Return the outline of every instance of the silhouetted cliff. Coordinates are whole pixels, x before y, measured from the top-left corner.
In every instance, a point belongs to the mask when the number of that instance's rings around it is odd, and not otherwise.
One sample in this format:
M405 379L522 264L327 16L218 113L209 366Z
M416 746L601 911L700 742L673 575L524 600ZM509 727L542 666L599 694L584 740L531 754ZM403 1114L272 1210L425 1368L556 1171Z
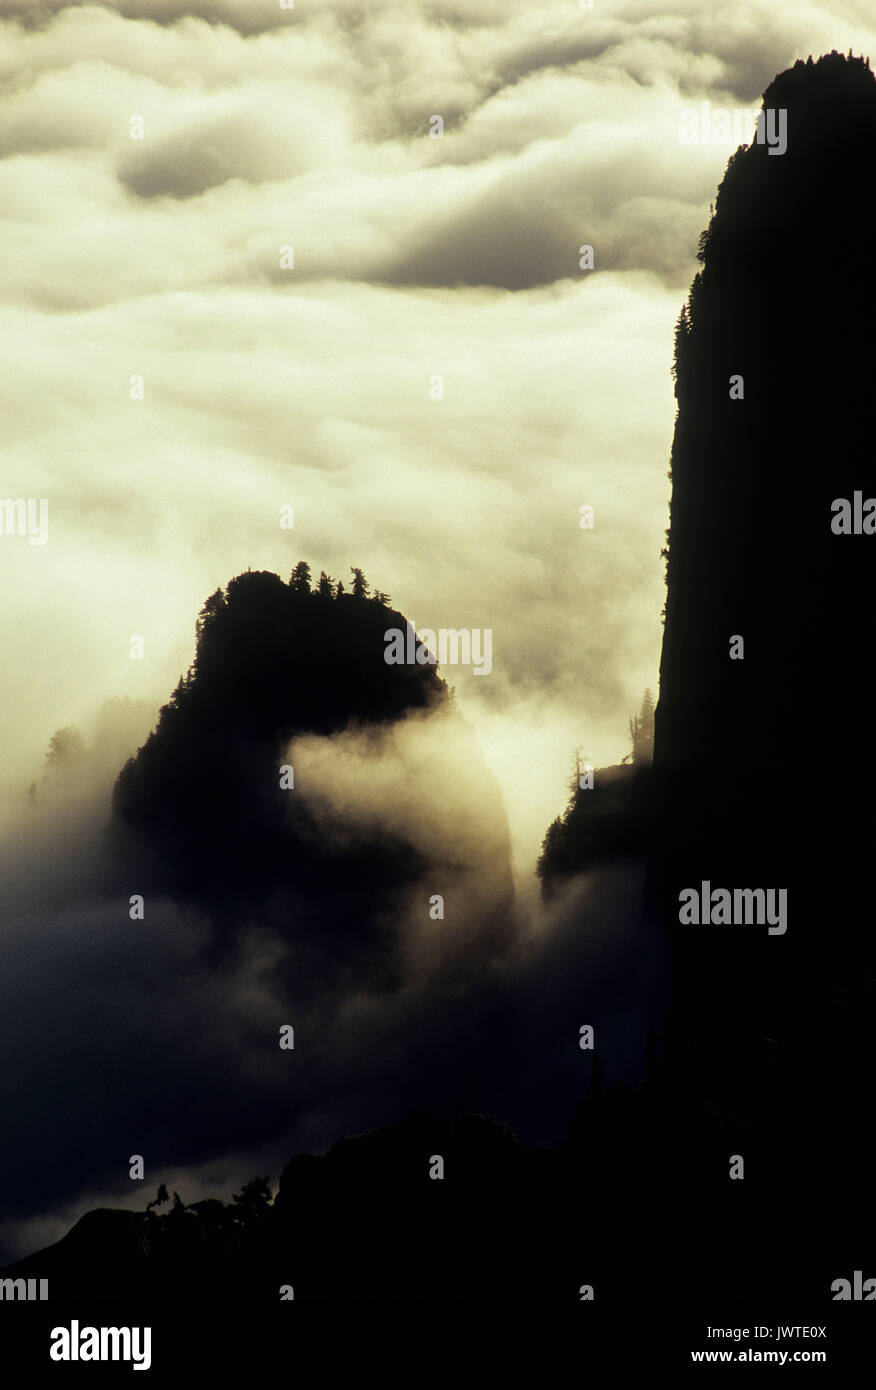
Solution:
M622 857L642 855L645 851L653 808L651 766L653 755L654 703L651 691L645 690L639 715L629 718L631 751L621 764L595 769L575 751L575 776L570 783L571 798L565 812L548 826L537 865L544 900L550 899L557 888L568 879Z
M553 1149L528 1148L490 1118L422 1115L290 1160L273 1203L257 1180L234 1203L177 1204L168 1214L91 1213L59 1244L3 1272L55 1279L58 1299L152 1294L182 1300L195 1282L209 1300L220 1291L274 1305L287 1284L298 1301L387 1299L575 1303L589 1284L600 1307L620 1311L636 1336L649 1310L675 1325L696 1306L712 1325L829 1321L832 1282L858 1269L873 1277L869 1113L873 961L868 878L872 814L859 792L867 777L856 742L865 726L873 677L868 628L876 536L832 530L834 500L870 490L869 354L859 345L876 300L876 273L864 245L873 221L876 88L866 65L834 55L781 74L765 93L765 105L787 111L787 153L777 156L755 143L732 158L702 250L703 267L679 324L667 613L651 787L630 842L626 817L639 771L575 796L558 839L572 866L612 852L615 809L624 849L648 828L655 929L666 931L673 959L673 995L661 1047L652 1036L639 1087L607 1086L595 1060L589 1090ZM295 732L340 730L349 719L391 720L445 698L433 671L382 666L382 628L404 623L378 602L288 592L274 576L242 576L205 608L195 664L150 741L118 781L115 817L166 853L169 877L193 893L244 894L252 879L283 886L287 860L306 877L307 821L285 821L273 793L282 742ZM679 892L707 880L715 887L788 890L788 928L679 922ZM327 859L317 857L312 889L324 887ZM744 1160L744 1181L729 1177L736 1160ZM437 1155L445 1176L429 1175Z
M873 596L875 536L833 534L831 502L868 488L872 477L871 356L866 342L876 301L876 267L865 247L876 213L876 79L862 60L832 55L782 73L764 93L764 107L787 110L787 151L777 156L756 141L731 157L701 249L701 263L677 334L676 391L679 405L671 460L673 485L667 573L668 588L655 743L655 767L677 790L671 828L673 875L695 875L709 861L715 883L732 873L751 883L781 880L782 864L804 852L823 865L827 838L852 866L869 839L868 817L860 815L858 749L872 699L873 657L862 619ZM744 638L744 659L730 659L731 638ZM835 905L836 881L826 896Z
M606 864L620 857L642 855L646 848L651 806L649 769L645 766L622 764L593 770L593 787L575 790L564 814L553 821L546 834L537 867L544 898L550 900L558 886L569 878Z
M728 166L700 253L702 264L677 329L676 370L678 410L673 447L666 614L654 762L661 812L654 822L651 863L654 898L673 943L676 1017L687 1028L686 1056L698 1084L716 1105L750 1119L771 1148L775 1184L789 1167L809 1166L822 1194L840 1183L866 1183L866 1030L873 1003L873 933L866 911L873 826L861 737L868 724L876 669L867 630L876 587L876 534L838 534L836 500L873 493L872 357L867 340L876 308L876 267L867 247L876 212L876 81L865 62L833 54L782 73L764 93L764 107L787 111L787 151L779 156L757 142L737 152ZM770 936L765 926L679 923L679 893L705 881L712 887L787 889L787 930Z
M333 734L354 721L380 724L397 720L410 710L431 708L448 699L447 688L432 666L388 666L384 661L384 629L405 624L403 618L376 600L356 597L325 598L267 572L246 572L208 599L198 620L195 662L161 712L158 727L117 778L113 806L115 824L137 830L158 849L161 870L170 891L217 903L258 902L289 881L320 883L328 870L311 818L295 797L281 787L281 769L288 740L303 733ZM373 844L358 866L377 890L387 866L372 859Z
M438 888L445 887L439 868L466 856L453 848L366 815L357 824L335 809L321 814L320 787L309 786L289 760L288 742L303 735L330 736L345 730L370 730L371 744L410 717L442 714L451 739L466 743L468 764L494 824L482 843L465 847L483 862L483 880L496 889L501 908L494 921L496 944L509 941L512 930L510 862L505 816L498 791L433 664L387 664L385 631L407 625L381 594L370 597L360 571L352 593L337 592L326 575L311 589L307 565L300 563L288 583L268 572L246 572L208 598L198 620L195 660L162 712L156 729L120 773L114 790L112 835L129 881L134 867L149 889L206 907L221 936L233 935L236 923L255 914L283 927L293 921L300 941L311 931L327 946L334 940L349 967L360 949L383 954L382 971L390 970L400 895L433 866ZM348 749L340 744L332 758L334 780L357 775ZM485 908L486 933L490 931L490 911ZM433 810L423 806L424 825Z

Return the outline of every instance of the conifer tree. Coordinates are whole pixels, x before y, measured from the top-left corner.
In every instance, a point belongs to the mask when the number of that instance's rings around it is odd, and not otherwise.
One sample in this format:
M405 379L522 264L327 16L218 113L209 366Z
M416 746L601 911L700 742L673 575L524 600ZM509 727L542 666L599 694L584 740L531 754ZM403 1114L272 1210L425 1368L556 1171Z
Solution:
M304 561L300 561L293 569L290 578L290 587L294 592L302 594L310 593L311 579L311 572L309 564Z
M353 578L352 594L354 598L360 598L364 599L368 597L370 586L364 575L364 572L360 568L351 567Z
M630 719L629 724L632 743L632 762L637 765L649 765L653 759L654 733L654 701L650 689L646 689L643 697L640 714Z

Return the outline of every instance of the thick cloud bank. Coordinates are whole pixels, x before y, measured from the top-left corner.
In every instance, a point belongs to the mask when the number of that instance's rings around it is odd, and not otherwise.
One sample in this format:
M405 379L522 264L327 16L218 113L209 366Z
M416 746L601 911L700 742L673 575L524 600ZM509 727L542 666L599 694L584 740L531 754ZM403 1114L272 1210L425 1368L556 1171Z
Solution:
M88 1205L103 1201L141 1206L160 1180L182 1186L186 1200L240 1183L258 1165L276 1173L290 1155L421 1107L501 1111L534 1137L551 1138L586 1086L587 1059L577 1048L579 1024L597 1021L621 1074L636 1075L647 1018L658 988L638 921L640 871L628 865L574 887L549 916L515 909L508 872L508 841L501 804L468 728L452 715L411 718L390 729L299 739L289 750L327 842L390 832L435 866L405 893L387 930L400 948L401 969L390 981L379 967L388 942L374 942L375 969L351 969L343 954L327 966L318 922L307 916L278 925L253 916L241 923L234 950L217 961L211 949L212 924L204 913L130 883L145 899L143 920L131 919L128 893L106 891L117 870L106 835L110 768L53 767L38 781L34 800L9 827L2 868L10 892L2 932L4 1055L0 1100L8 1120L4 1144L5 1208L4 1258L54 1238ZM135 1153L146 1159L146 1183L130 1182L127 1161ZM293 1025L295 1050L280 1050L279 1029ZM429 915L436 893L443 899L443 918Z

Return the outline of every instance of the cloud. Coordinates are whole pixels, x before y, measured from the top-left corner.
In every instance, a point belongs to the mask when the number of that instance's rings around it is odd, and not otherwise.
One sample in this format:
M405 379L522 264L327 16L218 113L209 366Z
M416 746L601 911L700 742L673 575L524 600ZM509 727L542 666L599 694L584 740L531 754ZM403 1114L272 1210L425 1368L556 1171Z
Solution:
M404 943L402 977L388 990L336 960L333 980L313 971L316 926L291 918L281 933L252 917L244 926L236 953L218 963L209 951L210 923L202 915L150 894L146 882L106 885L113 875L100 832L106 805L106 787L56 774L53 787L3 841L8 910L0 939L4 962L0 999L8 1038L0 1084L0 1103L7 1118L7 1200L0 1258L9 1259L54 1236L91 1204L140 1206L163 1180L188 1200L220 1190L225 1196L256 1170L274 1172L294 1151L322 1149L341 1135L396 1119L412 1106L501 1111L534 1138L550 1139L582 1091L579 1022L599 1020L605 1043L613 1042L617 1074L636 1077L637 1048L658 994L650 944L639 923L640 875L628 867L574 888L549 911L534 908L527 924L507 917L499 941L490 916L509 909L503 813L469 731L450 716L409 720L392 730L349 731L332 739L296 740L296 776L328 837L392 830L437 860L391 924ZM445 919L429 919L426 894L434 889L445 894ZM144 921L128 917L128 888L146 896ZM145 1158L146 1182L133 1185L127 1172L134 1153ZM296 1049L278 1049L279 1027L292 1023ZM633 952L639 962L632 987L627 963ZM551 1098L544 1095L544 1075L553 1075Z
M4 0L4 17L17 21L30 28L48 26L56 16L73 11L102 8L128 20L150 22L163 25L174 25L193 16L211 24L228 25L246 36L286 26L295 19L294 8L281 5L278 0L98 0L46 0Z
M403 978L408 981L453 975L461 969L470 979L482 954L485 961L512 949L516 934L507 822L501 797L480 753L474 733L452 709L444 713L410 717L388 729L350 729L331 738L304 736L293 741L286 756L295 768L297 793L315 816L322 835L330 844L342 846L376 840L402 842L430 866L425 875L404 897L392 929L401 946ZM432 916L435 897L442 898L441 919Z
M678 296L655 292L647 279L598 277L573 283L559 299L550 289L517 294L468 291L467 312L450 291L408 296L387 288L311 285L142 297L122 309L34 317L21 310L3 314L5 342L16 345L5 376L7 494L49 498L49 541L39 549L16 537L3 537L0 562L18 597L1 676L13 748L5 772L25 790L54 727L79 723L97 691L162 702L192 660L194 619L207 594L249 565L286 575L301 557L343 579L355 563L422 627L493 629L493 671L482 678L461 667L447 673L469 718L488 708L530 707L519 723L523 739L535 700L556 729L552 761L532 766L532 776L553 785L559 802L570 748L587 737L601 762L626 752L626 717L654 681L663 597L661 565L673 409L669 357ZM129 399L130 374L144 375L144 401ZM579 529L581 504L595 507L595 529ZM295 531L280 530L280 508L295 506ZM429 399L430 378L444 376L445 399ZM144 659L131 660L130 638L144 637ZM623 436L615 431L612 401L626 420ZM27 671L28 700L20 700L21 671Z
M534 899L533 865L546 824L562 808L572 748L603 764L627 752L626 719L656 680L672 422L671 335L729 149L680 144L678 120L685 105L751 106L781 67L824 48L873 50L873 16L863 4L809 3L784 12L765 0L703 7L699 0L619 0L613 7L497 0L276 5L273 0L121 0L111 5L5 0L0 28L0 112L2 496L49 499L49 544L0 536L0 576L6 596L0 694L7 730L0 789L6 835L2 991L13 1052L0 1083L5 1115L24 1114L11 1148L24 1211L71 1211L78 1194L127 1191L126 1158L147 1144L161 1171L248 1176L253 1146L277 1144L280 1157L386 1118L428 1089L452 1103L483 1105L549 1139L578 1092L577 1026L598 1019L630 1072L648 997L620 962L650 959L637 931L635 870L606 871L545 915ZM55 728L89 724L100 699L117 692L156 710L191 661L194 619L206 595L249 566L284 574L302 557L346 580L355 564L421 627L491 628L493 672L445 671L504 795L516 870L516 939L504 954L474 953L481 973L466 991L407 900L392 925L406 944L407 987L388 999L363 987L280 997L295 969L286 944L255 920L223 968L204 965L209 923L171 901L153 902L146 932L128 920L122 886L109 895L103 836L108 778L31 814L25 798ZM471 901L440 941L476 932L481 885L456 833L493 815L456 762L430 782L443 753L399 739L375 765L369 745L352 732L338 748L306 744L326 833L345 811L344 758L358 817L441 840ZM307 1064L292 1071L274 1045L273 1024L292 1004ZM472 1038L482 1039L483 1078L471 1074ZM580 244L594 245L596 271L579 270ZM280 530L281 507L295 506L295 530ZM594 506L594 530L579 529L581 505ZM130 140L131 116L144 117L145 141ZM433 114L445 118L444 140L428 136ZM133 634L144 638L144 659L130 658ZM420 806L403 779L420 777Z
M132 142L130 151L119 161L120 182L140 197L172 196L176 198L193 197L235 178L253 184L292 179L329 158L332 146L339 155L346 141L342 111L324 108L318 130L303 119L313 98L302 83L281 107L272 111L263 106L258 93L249 98L244 94L219 103L216 116L201 116L156 141Z
M21 218L29 235L58 241L60 204L64 203L63 248L76 274L43 277L24 269L12 277L11 292L40 302L47 292L85 306L172 283L197 289L258 273L246 243L271 238L274 250L290 241L299 252L298 278L362 279L402 285L489 285L518 290L576 275L575 247L584 240L595 245L601 269L647 269L678 290L688 277L705 206L730 150L683 148L677 138L680 109L694 99L752 105L777 70L798 55L800 29L760 5L727 6L709 18L687 0L675 0L658 16L628 2L607 17L558 2L542 13L522 4L484 6L464 22L448 8L338 6L281 11L277 5L138 3L115 6L34 6L12 11L0 34L0 70L9 77L2 101L0 153L16 162L0 179L13 224ZM815 5L807 17L812 36L836 39ZM129 205L113 181L140 201L163 204L156 214ZM866 33L850 18L840 41L862 44ZM21 30L11 20L29 10L46 22ZM430 118L437 113L445 120L444 140L429 139ZM133 115L145 122L145 140L128 138ZM179 220L179 199L199 204L192 219ZM109 242L128 249L124 257L109 255Z

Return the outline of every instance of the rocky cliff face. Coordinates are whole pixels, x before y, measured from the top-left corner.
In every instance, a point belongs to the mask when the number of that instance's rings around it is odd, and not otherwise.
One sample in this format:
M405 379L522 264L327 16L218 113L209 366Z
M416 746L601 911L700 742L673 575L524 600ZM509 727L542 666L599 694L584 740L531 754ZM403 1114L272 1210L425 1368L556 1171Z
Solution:
M672 456L673 483L666 615L654 763L663 811L652 844L651 881L674 948L677 1011L689 1063L714 1104L743 1116L764 1142L763 1163L777 1187L790 1166L810 1165L821 1184L866 1180L861 1109L866 1082L864 1020L872 1006L874 959L868 904L873 818L864 749L874 687L874 649L865 636L876 587L876 538L863 518L874 487L871 328L876 301L876 268L867 249L876 213L876 80L863 60L831 55L784 72L766 90L763 107L787 112L787 152L777 156L756 142L731 158L701 250L702 267L678 326L676 364L678 412ZM680 923L679 893L708 888L787 890L787 931L770 935L765 925ZM812 1112L820 1107L819 1136L812 1134ZM854 533L855 493L862 533Z
M823 862L825 837L858 839L863 826L849 794L861 789L860 750L872 700L874 661L861 624L873 597L876 536L834 534L832 502L872 491L872 362L868 339L876 297L876 268L866 248L876 213L876 81L864 62L832 55L780 74L764 94L764 107L787 112L787 152L777 156L756 142L731 158L701 250L702 264L678 331L676 369L678 412L672 456L673 483L666 618L654 766L679 788L672 837L691 872L774 874L781 856L803 844ZM744 659L730 659L732 638L744 639Z
M460 930L460 902L479 899L479 943L501 951L511 942L514 929L508 829L499 790L434 664L387 664L385 631L406 628L405 619L380 597L327 596L266 572L242 573L207 601L198 621L195 661L162 711L158 726L120 774L114 790L112 832L120 864L157 892L204 909L212 924L217 951L235 940L239 925L257 918L326 961L325 971L335 962L392 983L410 939L405 922L426 920L432 893L456 899L455 929L442 933L447 942Z

